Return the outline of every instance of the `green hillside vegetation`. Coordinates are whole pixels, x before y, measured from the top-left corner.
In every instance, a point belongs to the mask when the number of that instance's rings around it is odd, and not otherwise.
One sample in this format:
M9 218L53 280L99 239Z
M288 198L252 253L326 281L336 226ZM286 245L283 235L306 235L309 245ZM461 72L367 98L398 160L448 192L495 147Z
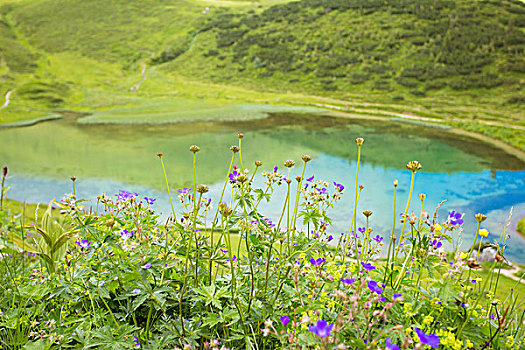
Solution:
M480 133L503 140L525 151L524 132L525 12L525 4L519 1L369 0L231 1L186 0L182 1L113 1L110 6L104 1L54 0L0 0L0 95L13 90L10 105L0 111L0 122L5 123L41 117L58 110L73 110L98 113L82 122L158 123L209 119L213 112L206 108L195 109L195 103L208 106L237 105L266 102L310 106L320 104L344 109L347 104L354 114L385 116L384 112L421 116L436 122ZM176 105L172 111L165 113L166 105ZM232 112L226 107L227 111L219 114L219 119Z

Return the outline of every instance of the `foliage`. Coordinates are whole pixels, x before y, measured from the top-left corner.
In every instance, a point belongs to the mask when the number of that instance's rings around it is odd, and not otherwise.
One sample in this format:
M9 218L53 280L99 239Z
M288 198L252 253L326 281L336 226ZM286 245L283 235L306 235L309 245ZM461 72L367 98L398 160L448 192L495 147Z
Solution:
M176 190L183 208L159 224L159 216L149 207L156 200L123 190L111 198L101 194L90 211L84 209L74 190L59 203L64 220L57 232L65 238L64 228L76 234L55 269L43 268L39 259L28 254L33 252L13 236L22 228L6 215L1 216L0 345L7 349L30 348L170 349L177 348L293 349L310 348L333 349L422 348L425 344L443 349L519 349L523 341L523 286L516 283L508 296L499 300L500 257L479 273L474 247L479 240L479 248L488 231L480 229L485 216L477 213L478 228L473 246L465 252L460 251L459 234L465 219L461 213L451 212L439 224L431 211L424 210L426 195L420 194L421 213L409 212L413 186L420 163L414 160L407 164L412 180L405 210L398 225L399 213L394 212L391 238L373 231L373 211L363 211L367 225L357 228L357 205L363 188L358 185L362 138L356 139L358 156L355 190L312 177L303 178L310 156L302 155L303 176L291 179L291 168L297 164L291 160L262 172L264 183L261 188L254 188L253 181L264 165L257 161L252 169L243 166L243 134L238 134L239 144L231 147L232 155L219 201L213 204L208 197L209 188L196 182L200 146L190 146L195 174L192 186ZM337 204L343 192L353 190L355 198L349 233L332 236L327 210ZM278 217L265 217L258 206L278 191L287 192ZM33 227L33 238L48 241L50 230L44 220L52 219L50 205L40 225ZM232 197L224 198L226 186L232 186ZM504 253L504 233L497 247ZM451 242L451 252L444 251L445 241ZM386 260L377 260L382 249L386 254ZM239 159L240 167L232 167L235 159ZM393 184L395 202L398 181ZM170 200L168 175L164 172ZM159 153L163 170L163 154Z

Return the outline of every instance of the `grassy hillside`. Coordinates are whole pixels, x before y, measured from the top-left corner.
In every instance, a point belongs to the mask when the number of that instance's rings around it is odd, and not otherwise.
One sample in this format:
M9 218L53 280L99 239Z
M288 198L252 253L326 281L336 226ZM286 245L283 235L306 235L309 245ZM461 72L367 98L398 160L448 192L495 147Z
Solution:
M0 0L0 95L12 90L10 105L0 111L0 122L9 122L38 117L54 110L104 111L119 108L118 121L132 120L133 115L123 116L121 110L152 109L153 114L144 119L153 122L160 113L154 111L157 104L162 111L166 98L186 99L205 98L211 105L268 101L309 105L319 103L342 107L348 104L353 112L380 115L384 112L424 116L449 125L482 133L505 141L524 150L525 117L522 111L525 103L525 5L520 1L370 0L231 1L182 0L178 1L139 1L115 0L110 3L97 0ZM181 104L177 113L187 114L193 103Z

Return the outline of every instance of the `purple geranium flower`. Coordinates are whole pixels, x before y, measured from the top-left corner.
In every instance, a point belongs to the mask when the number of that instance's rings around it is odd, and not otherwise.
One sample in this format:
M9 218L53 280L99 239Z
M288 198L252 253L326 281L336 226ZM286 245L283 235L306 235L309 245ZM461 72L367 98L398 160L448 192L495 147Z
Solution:
M320 189L316 187L315 190L316 190L321 194L325 194L327 193L327 189L323 187L323 188Z
M451 211L452 212L449 212L449 221L451 225L458 226L463 224L464 222L464 220L462 218L462 214L460 213L456 213L455 211Z
M379 287L377 282L373 280L367 282L367 285L370 291L375 293L379 295L380 295L383 293L383 289L380 287Z
M342 277L340 280L343 284L350 285L354 283L355 282L355 278L343 279Z
M238 261L241 259L235 256L237 255L233 255L232 259L230 260L234 262L234 261ZM227 260L228 261L230 261L229 257Z
M309 325L308 330L313 333L320 337L327 337L331 335L330 333L334 326L334 323L332 323L328 324L327 321L321 319L320 321L319 319L315 325Z
M393 298L394 300L399 297L402 297L402 294L398 293L394 293L396 294L393 294Z
M421 343L428 345L432 348L438 348L440 341L440 337L435 334L425 334L422 330L418 328L414 328L419 338Z
M391 343L391 340L388 336L386 339L386 349L389 350L399 350L399 347L395 344Z
M219 250L223 253L228 253L228 250L220 249Z
M374 269L375 269L377 268L370 263L367 263L361 262L361 264L365 270L370 271Z
M176 191L182 195L188 194L191 190L191 188L183 187L185 188L179 189Z
M336 182L332 182L334 183L334 185L339 192L342 192L344 190L344 186L341 184L337 184Z
M92 244L93 242L86 239L83 239L79 241L74 242L82 248L86 248L85 249L89 248Z
M274 173L277 172L278 168L278 166L275 166L274 169Z
M433 240L431 243L431 245L435 248L433 249L438 249L442 246L442 242L437 240Z
M306 179L306 181L310 182L314 180L314 175L310 176L312 177Z
M240 172L234 171L233 172L229 174L229 180L232 182L236 182L239 176L241 175Z
M134 232L133 231L129 231L126 229L125 229L120 232L121 237L125 239L126 240L130 238L132 237L130 236L132 236Z
M282 324L282 325L286 327L290 320L288 316L282 316L281 315L280 320Z
M331 235L329 235L327 239L327 240L329 243L332 239L333 241L333 236Z
M320 266L327 260L323 258L319 258L317 259L311 258L310 261L310 263L314 266Z
M359 232L364 233L366 232L366 227L359 227L358 230Z
M152 264L150 263L146 263L146 264L141 266L142 269L147 269L151 268Z
M137 288L132 291L134 294L138 294L142 291L138 288Z
M375 238L372 238L377 242L379 243L383 241L383 237L382 237L378 235L377 234Z
M135 196L138 196L138 193L131 192L124 190L119 190L119 193L115 195L117 197L117 201L125 201Z
M144 197L145 201L150 205L152 205L156 200L157 199L153 198Z
M265 218L263 219L268 226L272 228L276 226L269 218Z

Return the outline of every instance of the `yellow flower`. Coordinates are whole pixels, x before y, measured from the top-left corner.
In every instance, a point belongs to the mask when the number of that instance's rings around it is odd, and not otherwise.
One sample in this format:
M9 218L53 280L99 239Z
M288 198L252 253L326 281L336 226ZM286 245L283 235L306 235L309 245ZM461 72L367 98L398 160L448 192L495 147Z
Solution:
M463 259L464 259L468 256L467 253L463 252L460 254L460 258Z
M442 228L441 225L437 224L436 224L434 228L434 231L437 232L441 232Z
M489 235L489 231L485 229L483 229L479 230L479 232L480 236L485 237L487 237Z

